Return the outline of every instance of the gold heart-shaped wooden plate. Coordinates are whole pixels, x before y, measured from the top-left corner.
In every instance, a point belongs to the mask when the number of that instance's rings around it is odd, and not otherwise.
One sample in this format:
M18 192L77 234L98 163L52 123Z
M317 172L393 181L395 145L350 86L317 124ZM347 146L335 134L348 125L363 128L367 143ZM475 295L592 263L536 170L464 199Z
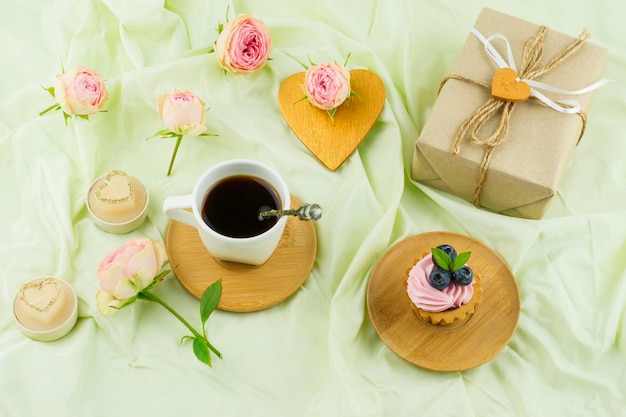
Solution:
M289 126L300 140L325 166L334 171L352 154L367 135L380 115L385 101L385 91L383 83L378 75L368 70L359 69L350 71L351 89L357 94L348 98L346 102L337 108L333 121L326 111L313 106L308 100L302 100L304 93L302 88L305 72L296 73L284 80L279 90L278 99L281 111Z
M530 97L530 87L525 81L517 80L518 74L512 68L504 67L506 68L501 68L495 72L492 82L492 97L502 100L512 102L519 102L524 101Z

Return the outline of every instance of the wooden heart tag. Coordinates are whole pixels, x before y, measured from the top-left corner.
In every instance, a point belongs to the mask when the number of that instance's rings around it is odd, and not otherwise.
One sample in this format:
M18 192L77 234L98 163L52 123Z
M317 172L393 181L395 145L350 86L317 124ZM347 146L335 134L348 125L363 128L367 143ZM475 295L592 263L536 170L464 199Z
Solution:
M519 102L524 101L530 97L530 87L525 81L517 81L518 75L512 68L506 67L505 68L501 68L495 72L492 82L492 97L505 101L514 102Z
M381 113L385 99L385 92L382 80L374 73L368 70L350 70L351 88L358 96L352 96L335 110L334 123L326 111L315 107L307 100L300 100L304 97L303 86L305 72L293 74L282 82L278 95L279 106L284 117L289 126L302 143L328 168L334 171L353 153L369 132Z

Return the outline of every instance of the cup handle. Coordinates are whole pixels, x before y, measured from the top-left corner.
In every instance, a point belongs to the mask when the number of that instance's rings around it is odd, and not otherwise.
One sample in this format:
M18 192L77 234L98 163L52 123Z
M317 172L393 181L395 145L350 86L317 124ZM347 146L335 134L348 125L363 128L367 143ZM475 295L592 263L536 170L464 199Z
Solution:
M192 207L193 197L192 193L187 195L175 196L167 197L163 204L163 211L169 218L186 224L195 228L197 228L197 223L193 214L193 213L185 209Z

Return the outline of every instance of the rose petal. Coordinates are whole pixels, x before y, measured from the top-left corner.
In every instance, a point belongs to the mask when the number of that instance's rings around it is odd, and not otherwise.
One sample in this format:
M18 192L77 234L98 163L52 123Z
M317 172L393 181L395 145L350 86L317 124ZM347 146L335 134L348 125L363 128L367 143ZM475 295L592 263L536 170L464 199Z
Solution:
M167 128L172 132L176 134L183 135L197 136L208 129L204 126L206 117L205 108L205 103L191 92L187 91L181 92L177 91L168 95L163 95L158 98L157 103L157 108L159 116Z
M350 77L349 73L344 67L337 64L329 63L325 63L311 66L306 72L304 87L305 93L312 104L317 107L324 110L330 110L335 108L342 104L350 95Z
M113 313L122 305L121 301L116 299L112 295L105 291L99 290L96 295L96 301L97 307L99 311L102 316L107 316Z
M64 112L70 115L89 115L101 111L108 98L108 93L104 82L101 76L94 70L81 66L77 66L71 70L57 77L54 88L55 97Z
M267 26L260 20L246 14L229 21L224 26L222 31L219 35L214 47L218 61L223 68L234 73L249 73L259 71L266 63L272 50L272 40Z

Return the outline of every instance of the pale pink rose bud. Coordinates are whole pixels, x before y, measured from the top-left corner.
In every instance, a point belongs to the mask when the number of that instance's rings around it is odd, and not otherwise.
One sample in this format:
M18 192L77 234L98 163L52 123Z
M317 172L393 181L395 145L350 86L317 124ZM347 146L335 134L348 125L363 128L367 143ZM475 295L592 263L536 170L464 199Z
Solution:
M104 315L110 314L112 308L118 308L127 300L133 297L151 284L165 261L165 249L161 243L144 238L140 238L131 240L107 255L98 267L97 275L101 289L96 296L99 311Z
M108 98L108 94L102 77L94 70L81 66L77 66L71 70L57 77L54 89L54 94L63 112L69 115L89 115L97 113L102 110Z
M351 91L350 84L350 74L348 70L342 66L334 63L324 63L311 66L305 73L304 89L306 95L311 103L318 108L325 110L330 110L335 108L342 104L350 95Z
M216 55L221 66L225 69L235 73L249 73L259 71L266 63L272 50L272 40L268 29L263 22L247 14L238 17L226 23L215 44L215 48Z
M171 132L180 135L197 136L207 131L205 123L205 104L202 100L192 93L188 91L177 91L173 93L162 95L158 98L157 105L158 114L165 125Z

